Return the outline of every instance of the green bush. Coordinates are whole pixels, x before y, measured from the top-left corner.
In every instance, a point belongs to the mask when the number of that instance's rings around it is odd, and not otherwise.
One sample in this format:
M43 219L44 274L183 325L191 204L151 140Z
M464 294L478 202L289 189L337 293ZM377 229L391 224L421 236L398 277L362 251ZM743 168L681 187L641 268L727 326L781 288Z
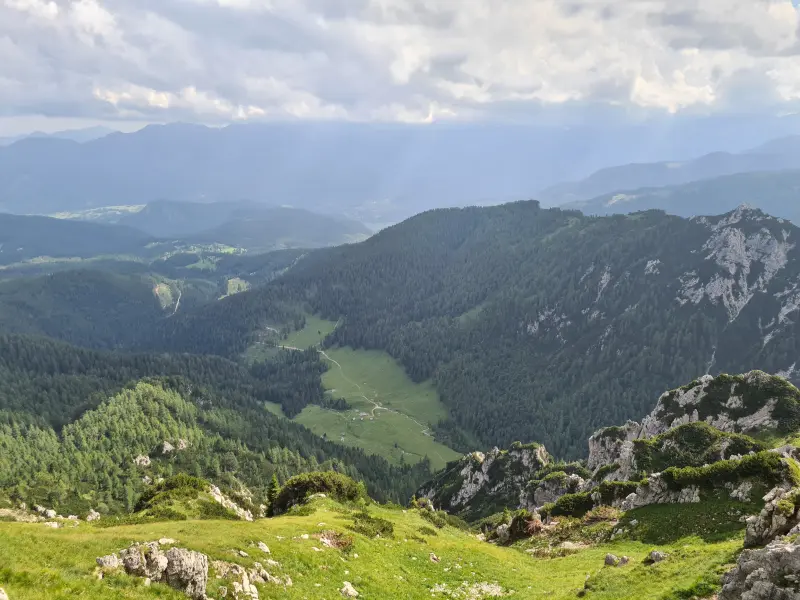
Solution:
M367 537L372 538L377 537L392 538L394 530L393 525L390 521L382 518L373 516L364 510L354 515L353 524L350 529Z
M212 500L198 500L199 517L202 519L215 520L240 520L237 514L231 510Z
M601 481L607 475L619 469L619 463L614 463L601 466L592 476L592 480L597 481Z
M662 474L662 478L671 489L679 489L691 485L695 485L707 488L713 488L729 482L737 482L744 479L751 478L758 479L769 485L774 485L780 482L787 473L787 469L778 453L763 451L752 455L749 455L737 460L729 460L719 461L704 467L687 467L679 468L673 467L666 469Z
M210 483L203 479L185 474L181 473L174 476L170 477L159 483L148 487L139 499L134 510L139 511L152 507L156 504L164 501L191 498L196 497L197 493L206 491L210 488Z
M604 481L598 486L597 490L600 494L602 503L606 505L611 505L616 500L622 500L630 494L635 492L640 482L608 481Z
M545 515L544 511L547 507L547 514L553 516L564 516L581 517L587 512L592 509L594 504L590 492L580 492L582 493L567 494L559 498L550 509L548 504L540 510L540 514Z
M432 528L427 526L423 526L419 528L419 532L424 535L433 536L438 536L438 533Z
M337 472L329 471L327 472L314 472L301 474L288 479L280 490L272 508L275 515L283 514L291 507L305 502L308 497L314 494L323 493L339 502L355 502L368 499L363 484L358 483L349 477Z
M765 444L744 435L723 432L704 422L696 422L679 426L651 439L639 439L634 441L635 460L638 469L647 472L660 472L669 467L697 467L717 461L725 443L725 456L744 455L750 452L759 452L767 449Z
M424 519L430 522L435 526L440 529L444 528L447 524L446 513L443 511L436 511L436 512L425 509L420 510L420 516Z

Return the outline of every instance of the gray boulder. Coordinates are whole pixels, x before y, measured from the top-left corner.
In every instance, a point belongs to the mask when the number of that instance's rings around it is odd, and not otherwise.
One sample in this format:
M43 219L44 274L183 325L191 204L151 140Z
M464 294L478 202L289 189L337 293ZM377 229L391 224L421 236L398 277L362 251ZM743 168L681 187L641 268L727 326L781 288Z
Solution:
M609 553L605 556L604 562L606 566L618 566L620 562L620 560L616 555Z
M106 569L116 569L122 566L122 562L117 554L110 554L110 555L99 557L95 560L99 568Z
M208 558L204 554L180 548L171 548L163 553L158 541L142 544L136 544L120 552L121 564L129 575L141 577L152 581L165 583L187 594L192 599L202 600L206 598L206 590L208 579ZM101 562L114 564L111 555L97 559L98 565L103 566Z
M793 507L793 502L788 497L799 491L795 489L790 490L787 486L778 486L764 496L765 506L758 515L748 517L744 545L747 548L764 545L781 535L785 534L800 522L797 512ZM786 509L791 506L791 510Z
M172 548L166 552L167 564L164 577L165 581L172 587L184 591L190 598L204 600L208 579L208 557L203 554L185 549L177 548Z
M780 540L775 540L763 549L751 549L743 551L739 557L736 567L723 576L723 587L718 600L800 600L800 547L797 543Z

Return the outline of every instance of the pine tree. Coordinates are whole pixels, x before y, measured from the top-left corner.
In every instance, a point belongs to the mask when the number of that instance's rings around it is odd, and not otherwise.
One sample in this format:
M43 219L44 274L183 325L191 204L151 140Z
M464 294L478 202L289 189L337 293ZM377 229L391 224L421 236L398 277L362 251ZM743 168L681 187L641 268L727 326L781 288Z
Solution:
M276 475L274 472L268 488L267 495L267 501L268 505L267 512L267 516L271 517L274 516L274 506L278 496L280 492L280 485Z

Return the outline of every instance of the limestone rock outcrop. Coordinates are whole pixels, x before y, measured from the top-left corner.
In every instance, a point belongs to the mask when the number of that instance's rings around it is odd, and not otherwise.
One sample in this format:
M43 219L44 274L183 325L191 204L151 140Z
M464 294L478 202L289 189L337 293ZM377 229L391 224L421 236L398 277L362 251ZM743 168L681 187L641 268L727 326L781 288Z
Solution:
M723 576L723 589L718 596L719 600L800 600L800 544L780 539L772 542L764 548L744 550L739 557L736 566Z
M201 553L181 548L173 547L164 552L158 540L141 544L136 543L118 554L113 554L97 558L98 567L104 570L123 568L129 575L141 577L151 581L165 583L176 589L183 591L189 597L196 600L205 600L208 577L209 558Z

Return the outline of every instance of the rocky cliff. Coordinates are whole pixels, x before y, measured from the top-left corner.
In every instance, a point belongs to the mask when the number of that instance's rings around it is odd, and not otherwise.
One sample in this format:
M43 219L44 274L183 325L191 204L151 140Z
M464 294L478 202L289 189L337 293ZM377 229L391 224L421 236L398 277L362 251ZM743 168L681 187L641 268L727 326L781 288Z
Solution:
M430 481L420 488L416 495L431 500L435 508L458 514L468 518L481 518L510 506L516 507L524 502L519 498L526 496L527 483L535 478L536 474L553 461L544 447L538 444L524 445L516 442L507 450L493 449L486 453L474 452L450 464Z
M590 437L587 463L555 463L542 446L517 444L508 451L475 452L454 463L421 488L418 494L432 500L435 506L472 520L506 509L523 509L544 514L576 514L604 504L627 510L658 503L692 503L719 494L743 502L755 501L776 485L792 488L795 451L792 447L771 448L747 434L773 438L800 429L800 391L782 377L754 371L741 375L705 376L682 387L662 393L653 411L640 422L628 421L625 425L600 429Z

